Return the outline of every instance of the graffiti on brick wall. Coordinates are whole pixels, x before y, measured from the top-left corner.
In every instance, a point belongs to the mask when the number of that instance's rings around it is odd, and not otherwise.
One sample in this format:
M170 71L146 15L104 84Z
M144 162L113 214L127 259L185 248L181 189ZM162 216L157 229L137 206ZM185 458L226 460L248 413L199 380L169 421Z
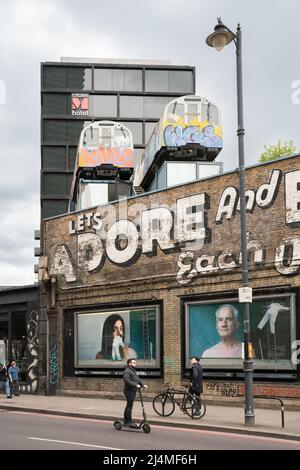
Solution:
M58 380L58 361L57 357L58 353L57 349L57 345L55 343L51 349L49 355L50 374L49 381L50 384L53 385L57 384Z
M206 382L204 386L208 393L212 395L226 397L235 397L239 396L239 386L236 384L228 382Z
M27 375L30 382L29 384L19 386L22 392L35 392L38 387L38 350L39 346L38 331L38 322L39 316L36 311L32 311L27 325L27 336L28 342L27 349L29 358L28 360L29 364L27 370Z

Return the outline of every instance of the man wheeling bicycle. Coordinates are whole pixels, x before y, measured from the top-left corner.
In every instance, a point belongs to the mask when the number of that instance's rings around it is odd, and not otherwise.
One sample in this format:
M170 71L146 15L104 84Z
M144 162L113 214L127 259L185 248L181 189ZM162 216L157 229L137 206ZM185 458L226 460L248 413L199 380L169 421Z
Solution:
M202 378L203 372L202 366L200 364L200 358L197 356L193 356L191 359L192 369L191 367L189 393L198 397L197 402L199 405L199 410L198 408L195 414L199 414L201 405L200 394L203 393L203 382Z

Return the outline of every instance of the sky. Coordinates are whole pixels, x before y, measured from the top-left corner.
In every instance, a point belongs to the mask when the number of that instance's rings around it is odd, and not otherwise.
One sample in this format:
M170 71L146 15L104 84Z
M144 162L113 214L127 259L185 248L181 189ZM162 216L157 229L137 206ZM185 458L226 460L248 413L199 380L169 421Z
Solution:
M229 45L220 53L206 45L205 39L213 30L219 16L231 30L236 31L237 23L241 24L243 39L243 77L245 136L245 165L254 165L266 145L292 140L300 149L300 94L299 29L300 0L184 0L146 0L116 0L109 2L105 0L0 0L0 157L2 172L0 187L0 286L27 285L36 282L33 265L39 260L32 255L39 242L34 240L34 231L39 229L40 203L40 62L57 61L66 56L123 59L171 60L174 65L196 66L196 93L215 102L221 111L225 147L216 161L223 161L225 171L234 170L238 165L236 101L236 61L234 43Z

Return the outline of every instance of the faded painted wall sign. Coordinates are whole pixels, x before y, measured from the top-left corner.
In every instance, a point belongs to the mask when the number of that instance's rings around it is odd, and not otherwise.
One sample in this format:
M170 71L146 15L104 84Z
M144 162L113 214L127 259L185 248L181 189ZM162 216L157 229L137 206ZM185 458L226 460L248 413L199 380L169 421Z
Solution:
M240 242L239 195L235 184L219 185L223 178L229 179L228 174L213 179L163 191L154 196L150 194L143 197L117 203L76 214L69 214L63 217L66 229L65 237L56 240L52 238L47 241L50 274L60 275L68 283L88 283L89 275L94 281L104 272L103 276L116 267L128 269L139 263L151 265L151 258L159 257L159 263L155 261L157 269L163 274L164 264L163 259L173 264L173 273L167 273L175 276L179 284L189 284L195 279L229 272L241 268ZM260 183L248 187L246 193L246 203L248 215L248 250L252 269L273 268L281 275L297 275L300 271L300 171L300 160L296 157L269 165L264 165L251 169L255 176L250 180L256 184L258 174ZM46 222L46 226L57 223L61 226L62 218ZM234 184L239 180L234 172L230 177ZM294 170L290 171L292 161ZM136 269L131 272L137 276ZM213 185L218 186L217 192Z

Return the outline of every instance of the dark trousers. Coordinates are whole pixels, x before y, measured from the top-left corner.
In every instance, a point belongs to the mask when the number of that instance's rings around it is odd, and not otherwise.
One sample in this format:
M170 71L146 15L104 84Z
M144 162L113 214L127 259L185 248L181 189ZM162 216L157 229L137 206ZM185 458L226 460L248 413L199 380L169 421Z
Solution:
M124 390L124 394L126 398L127 404L124 411L124 423L127 424L132 422L132 412L133 404L136 396L136 392L134 389L133 391L129 390Z
M19 395L19 381L17 380L13 380L11 384L11 393L17 395Z

